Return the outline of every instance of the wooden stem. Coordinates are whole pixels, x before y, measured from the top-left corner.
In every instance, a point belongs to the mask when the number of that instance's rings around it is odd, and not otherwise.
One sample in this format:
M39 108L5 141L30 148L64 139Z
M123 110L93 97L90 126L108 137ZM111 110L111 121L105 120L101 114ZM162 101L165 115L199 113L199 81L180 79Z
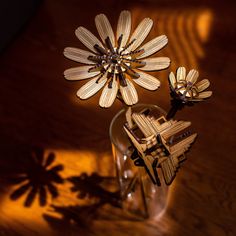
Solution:
M171 101L171 107L168 113L167 114L166 119L169 120L173 118L176 114L178 110L182 109L184 106L184 105L181 101L177 100L176 101L175 99Z
M127 112L128 107L129 107L124 101L120 92L117 93L117 98L121 103L124 107Z

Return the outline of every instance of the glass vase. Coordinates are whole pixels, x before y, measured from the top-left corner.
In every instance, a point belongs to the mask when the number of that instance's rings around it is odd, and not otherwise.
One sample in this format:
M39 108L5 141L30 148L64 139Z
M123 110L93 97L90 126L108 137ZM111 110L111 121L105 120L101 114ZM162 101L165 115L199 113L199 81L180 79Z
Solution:
M131 158L132 151L131 150L131 143L123 128L124 123L127 121L125 116L126 110L124 109L119 112L116 115L113 119L110 125L110 136L116 169L116 174L120 189L120 196L123 210L137 219L142 219L153 218L157 219L164 213L167 204L168 188L165 183L160 172L158 174L161 182L161 186L154 185L144 167L139 167L134 165L134 162ZM138 104L132 107L132 112L140 112L145 109L149 109L151 113L148 113L156 118L167 114L164 110L155 105Z

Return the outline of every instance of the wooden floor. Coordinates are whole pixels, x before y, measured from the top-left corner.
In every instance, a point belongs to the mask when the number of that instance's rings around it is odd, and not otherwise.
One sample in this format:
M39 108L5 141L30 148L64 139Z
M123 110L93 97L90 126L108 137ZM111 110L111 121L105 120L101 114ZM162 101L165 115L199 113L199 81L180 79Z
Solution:
M49 0L43 2L31 20L4 51L0 57L0 232L2 236L27 235L103 235L132 235L139 236L178 235L236 236L236 166L235 143L235 62L234 9L222 1L188 1L188 5L173 1L143 1L103 1ZM157 92L150 92L137 87L140 103L156 104L168 111L170 102L167 79L168 72L175 71L178 66L184 66L188 69L195 68L199 70L201 78L208 78L211 82L212 98L204 103L189 107L177 114L177 119L191 120L193 130L198 133L198 139L187 156L188 160L184 164L170 188L167 208L164 214L159 220L137 221L124 217L113 200L115 194L105 189L106 182L111 182L114 172L114 166L109 138L109 125L114 115L122 108L117 100L111 109L105 110L98 107L99 94L87 101L80 101L75 94L84 82L69 82L63 79L63 70L78 65L64 58L62 53L65 46L83 47L74 35L74 30L82 24L95 33L94 16L102 12L106 14L115 28L119 13L123 9L131 9L134 27L145 17L154 19L154 26L149 38L165 33L169 39L169 45L157 55L170 57L172 61L170 68L163 72L152 73L163 83ZM25 185L21 173L26 173L34 180L32 186ZM52 166L49 173L40 166L43 160ZM41 187L51 182L47 188Z

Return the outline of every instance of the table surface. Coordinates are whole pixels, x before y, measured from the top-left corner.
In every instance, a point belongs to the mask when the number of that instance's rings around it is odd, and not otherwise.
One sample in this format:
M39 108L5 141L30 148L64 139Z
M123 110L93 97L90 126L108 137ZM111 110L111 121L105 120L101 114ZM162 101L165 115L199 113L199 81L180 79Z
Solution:
M234 12L231 6L220 1L189 1L185 4L174 1L129 1L75 1L50 0L42 2L36 13L1 54L0 61L0 131L0 235L156 235L236 235L236 197L235 118L235 72L234 61L235 57L234 28ZM212 98L200 104L186 108L177 114L178 119L188 120L192 122L192 129L198 133L197 140L187 155L188 158L178 172L176 178L170 187L166 211L160 219L143 221L131 220L123 216L119 208L110 200L111 192L104 187L103 182L108 182L114 178L114 168L109 137L109 125L113 117L122 107L118 100L110 109L102 109L98 107L99 94L84 102L76 98L76 92L85 82L69 82L63 79L63 70L79 65L66 59L62 54L64 48L68 46L84 48L74 34L74 30L81 25L96 33L94 22L95 15L102 12L106 14L115 28L119 13L122 9L129 9L132 13L132 22L135 27L145 16L154 19L154 26L148 38L152 39L156 35L166 34L170 40L168 46L159 52L158 56L169 56L173 62L168 70L151 73L161 80L161 88L155 92L150 92L138 87L139 102L156 104L168 111L170 100L167 79L168 73L183 65L188 69L197 68L200 72L200 78L208 78L211 82ZM24 183L21 173L27 173L35 180L34 185L21 187ZM42 159L55 167L49 174L39 165ZM56 185L43 188L41 184L50 180L55 181Z

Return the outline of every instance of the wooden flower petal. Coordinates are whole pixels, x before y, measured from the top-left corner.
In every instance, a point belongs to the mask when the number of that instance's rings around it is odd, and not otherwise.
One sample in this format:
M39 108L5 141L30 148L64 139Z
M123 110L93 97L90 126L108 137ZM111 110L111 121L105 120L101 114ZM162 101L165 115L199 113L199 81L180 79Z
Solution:
M95 43L96 44L103 48L104 48L102 44L97 37L93 35L90 31L83 27L78 27L75 32L75 33L78 38L87 48L96 53L97 52L94 48Z
M106 80L106 75L104 75L97 84L96 80L97 82L97 77L91 80L81 87L77 92L77 96L81 99L87 99L89 98L98 92L105 84L107 79Z
M184 80L185 80L186 76L186 71L185 67L179 67L177 70L177 81Z
M108 82L107 84L103 90L101 96L99 100L99 105L102 107L106 108L110 107L113 103L116 97L118 90L118 84L116 80L114 78L113 80L112 86L110 89Z
M142 87L149 90L155 90L159 88L160 86L160 81L156 78L144 72L139 71L138 73L140 76L139 78L135 79L133 79L133 81Z
M199 75L198 71L194 69L192 69L192 71L191 69L187 75L186 80L186 81L191 82L193 84L196 82Z
M138 96L136 90L134 86L129 80L130 79L126 79L127 86L123 87L124 86L120 86L120 90L122 97L124 101L127 105L133 105L137 103L138 101Z
M169 80L170 84L173 89L176 87L176 81L177 83L175 76L173 72L172 71L169 75Z
M127 42L130 35L131 27L131 14L130 12L125 10L126 11L122 11L120 14L117 27L117 32L116 36L117 40L122 35L123 35L120 47L122 47L121 48L125 46Z
M129 47L129 50L134 50L138 47L140 46L140 45L145 39L149 33L153 25L153 21L149 18L146 18L142 20L142 21L137 27L133 33L130 39L130 43L133 39L136 39L133 44Z
M95 17L95 23L99 34L103 42L105 43L106 38L109 37L114 48L115 46L115 39L113 31L109 21L105 15L104 14L100 14Z
M153 58L148 58L144 60L143 61L147 64L144 66L139 68L139 70L150 71L154 71L164 69L168 67L169 67L170 63L170 59L167 57L157 57Z
M95 63L89 60L88 59L89 56L93 56L96 55L92 53L81 49L70 47L66 47L64 50L64 56L68 58L77 62L83 63L86 64L93 64Z
M210 83L208 79L203 79L205 80L199 81L196 85L197 89L198 87L198 92L201 92L208 88L210 85Z
M99 72L101 71L89 72L87 71L92 67L90 66L81 66L79 67L71 68L64 71L64 75L67 80L81 80L90 78L95 76L101 73Z
M195 98L198 99L196 98L204 99L210 97L212 95L212 91L204 91L206 92L202 92Z
M140 48L144 49L144 53L142 54L138 57L136 58L139 59L144 58L149 56L155 53L161 49L168 43L168 39L166 35L161 35L163 36L159 36L150 41Z

